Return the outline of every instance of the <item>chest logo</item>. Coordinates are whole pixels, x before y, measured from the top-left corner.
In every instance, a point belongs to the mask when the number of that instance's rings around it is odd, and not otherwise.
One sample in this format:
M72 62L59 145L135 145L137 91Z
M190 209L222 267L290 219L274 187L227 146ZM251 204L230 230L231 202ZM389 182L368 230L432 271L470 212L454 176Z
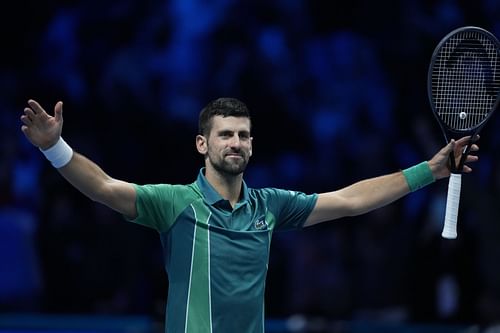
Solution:
M267 229L268 225L265 219L265 216L263 216L261 217L255 221L254 225L256 230L262 230Z

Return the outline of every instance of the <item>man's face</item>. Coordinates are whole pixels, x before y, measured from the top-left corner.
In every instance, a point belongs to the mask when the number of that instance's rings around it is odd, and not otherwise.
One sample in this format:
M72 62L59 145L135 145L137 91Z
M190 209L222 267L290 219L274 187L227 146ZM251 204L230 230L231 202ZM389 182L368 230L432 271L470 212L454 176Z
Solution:
M211 166L218 172L224 175L230 175L235 176L243 173L247 165L252 152L252 139L250 135L250 119L243 117L230 117L214 116L212 119L212 125L209 137L205 139L206 146L197 149L206 156L207 167Z

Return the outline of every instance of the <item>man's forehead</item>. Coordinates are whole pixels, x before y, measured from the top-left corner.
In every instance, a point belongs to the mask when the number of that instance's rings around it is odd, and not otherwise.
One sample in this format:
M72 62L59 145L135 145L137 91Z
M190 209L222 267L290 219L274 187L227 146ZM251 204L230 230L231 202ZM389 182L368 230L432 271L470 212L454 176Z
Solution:
M231 116L225 117L217 115L212 118L212 129L216 131L224 130L241 131L250 131L250 119L246 117L237 117Z

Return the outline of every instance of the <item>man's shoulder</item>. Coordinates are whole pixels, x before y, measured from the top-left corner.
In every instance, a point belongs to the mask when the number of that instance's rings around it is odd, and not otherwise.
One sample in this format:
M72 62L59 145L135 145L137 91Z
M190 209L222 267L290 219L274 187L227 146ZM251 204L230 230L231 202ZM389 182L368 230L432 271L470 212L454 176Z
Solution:
M266 187L264 188L248 188L249 197L252 199L260 199L268 201L270 200L275 201L285 201L299 199L314 200L317 195L315 194L307 194L301 191L291 190L274 187Z
M292 191L274 187L265 187L261 188L248 188L249 193L254 194L266 195L281 194L291 193L295 191Z
M178 184L158 183L155 184L148 184L140 185L134 184L136 189L139 194L154 193L161 195L172 194L176 196L190 196L188 195L198 196L202 194L196 183L186 184Z
M280 188L270 187L265 187L261 188L248 188L249 197L255 199L259 198L264 200L274 198L278 198L283 197L289 195L292 191L285 190Z

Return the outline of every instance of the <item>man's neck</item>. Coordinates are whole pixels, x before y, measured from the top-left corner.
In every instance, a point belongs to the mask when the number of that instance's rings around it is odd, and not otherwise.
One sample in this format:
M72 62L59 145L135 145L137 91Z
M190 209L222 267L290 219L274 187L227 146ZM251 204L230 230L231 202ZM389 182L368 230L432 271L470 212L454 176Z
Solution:
M212 168L207 166L205 170L205 177L210 184L224 199L229 201L233 208L240 199L243 177L243 173L235 176L229 175L225 175L218 172Z

